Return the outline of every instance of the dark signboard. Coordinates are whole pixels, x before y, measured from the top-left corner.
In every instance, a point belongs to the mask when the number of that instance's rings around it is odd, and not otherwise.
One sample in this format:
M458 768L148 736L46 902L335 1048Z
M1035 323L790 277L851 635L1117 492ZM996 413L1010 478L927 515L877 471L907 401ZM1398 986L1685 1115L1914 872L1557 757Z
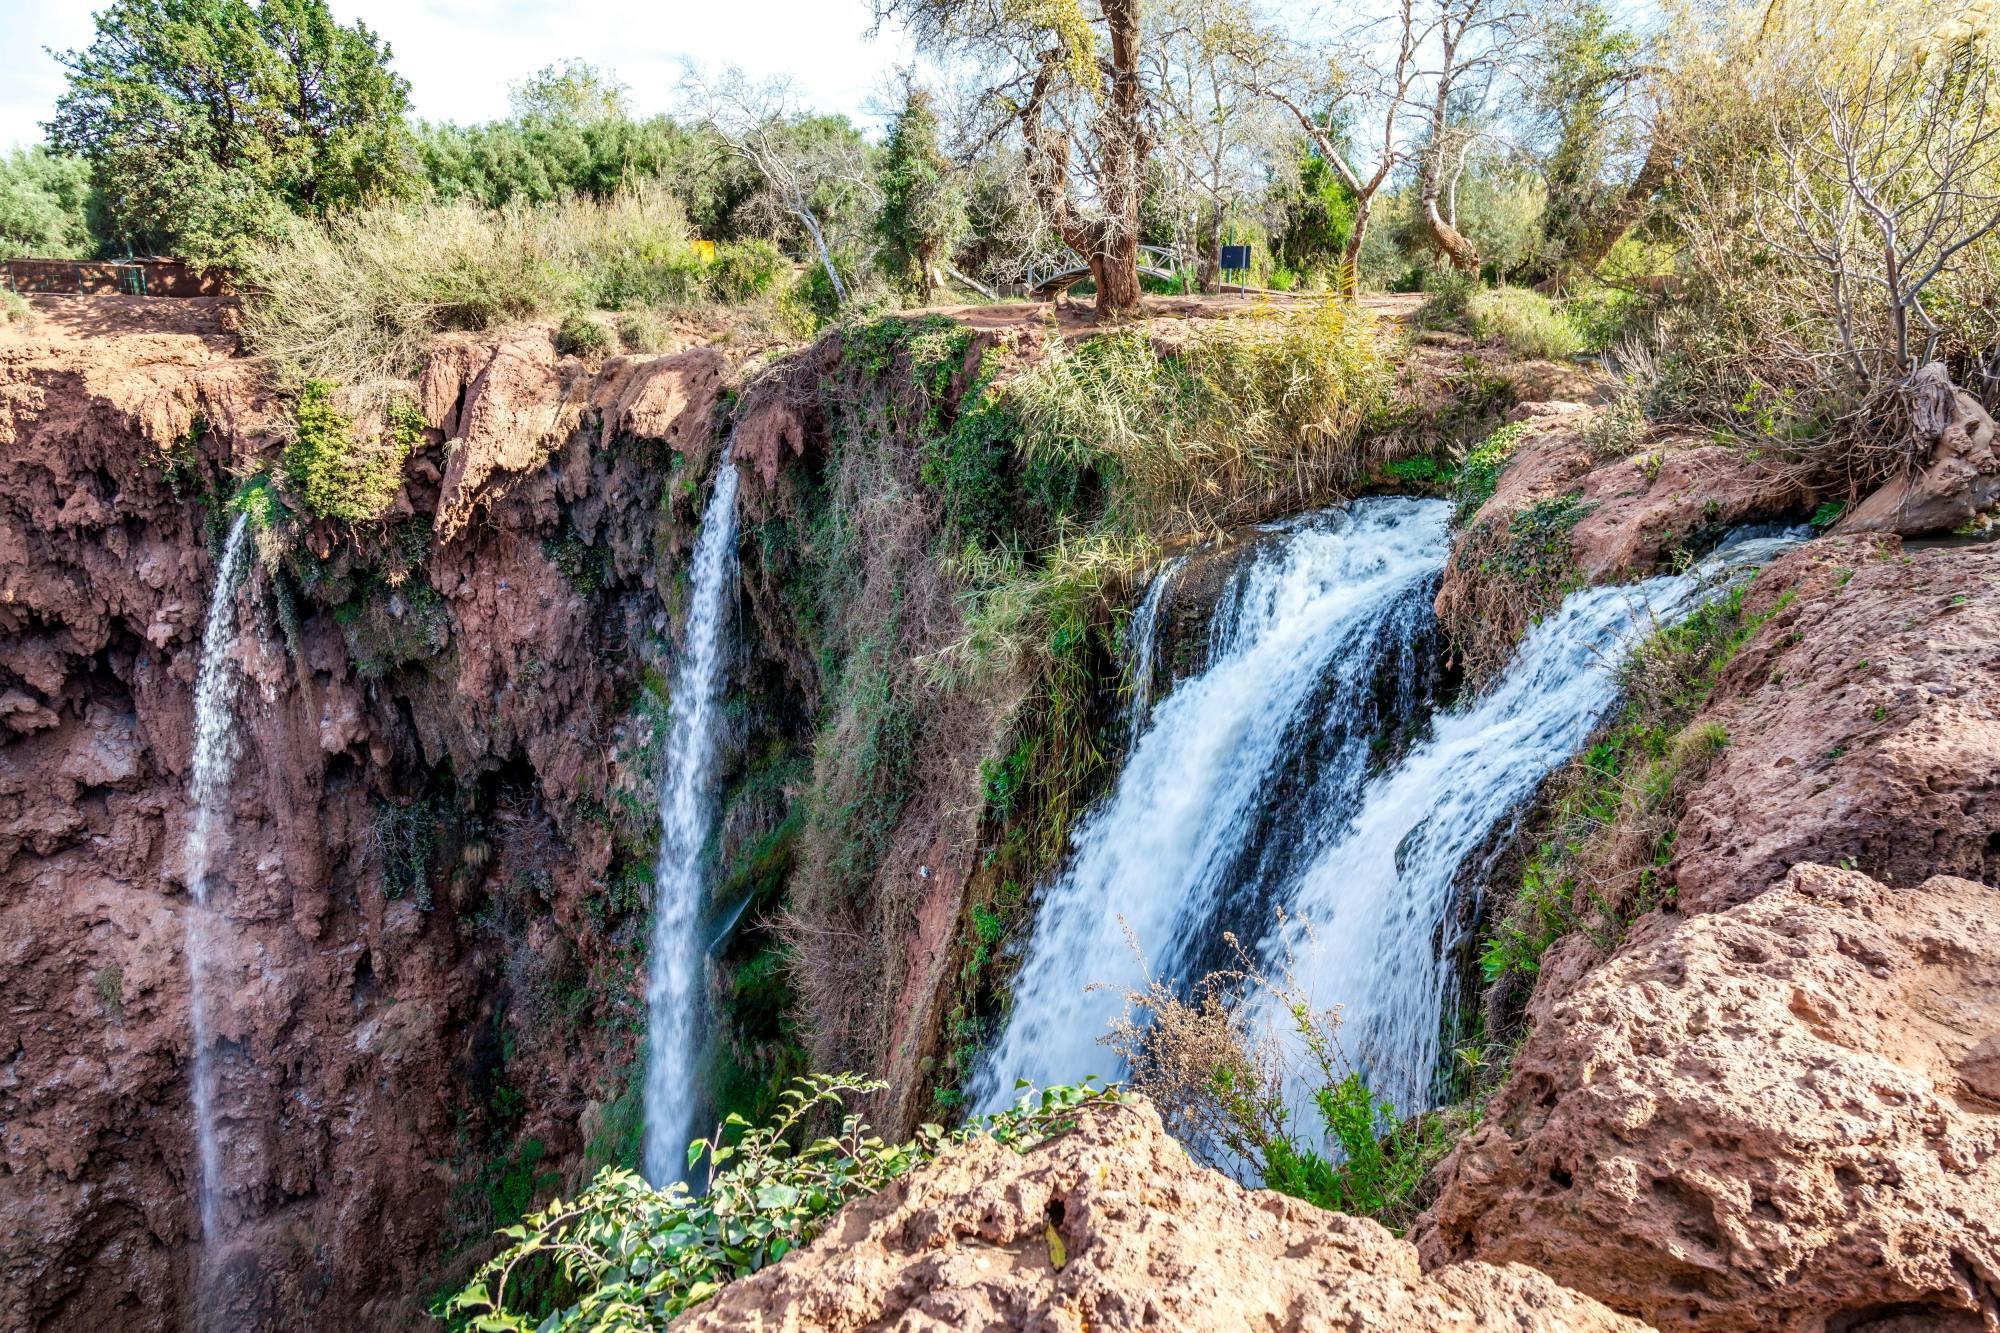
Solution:
M1223 245L1221 249L1221 267L1226 270L1248 270L1251 266L1251 245Z

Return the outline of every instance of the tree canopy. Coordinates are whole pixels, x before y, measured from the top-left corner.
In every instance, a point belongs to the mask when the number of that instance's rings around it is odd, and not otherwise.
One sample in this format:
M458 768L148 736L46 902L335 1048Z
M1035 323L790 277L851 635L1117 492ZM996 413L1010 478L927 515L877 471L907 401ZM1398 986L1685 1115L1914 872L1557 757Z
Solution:
M232 263L252 239L273 233L292 213L322 214L349 204L406 193L413 185L406 127L408 84L389 69L390 47L363 24L341 25L321 0L116 0L96 16L96 37L88 48L57 54L71 81L47 127L52 146L91 162L112 235L134 251L172 251L197 262Z

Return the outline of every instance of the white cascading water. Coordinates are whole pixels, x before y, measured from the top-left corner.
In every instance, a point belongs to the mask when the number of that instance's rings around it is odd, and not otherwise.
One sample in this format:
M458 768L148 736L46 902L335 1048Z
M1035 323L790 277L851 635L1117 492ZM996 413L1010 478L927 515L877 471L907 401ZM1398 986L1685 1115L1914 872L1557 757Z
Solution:
M730 448L725 446L693 552L689 604L671 701L672 715L660 802L661 838L656 876L648 987L648 1056L644 1097L643 1175L655 1186L663 1186L685 1175L686 1153L699 1100L696 1075L703 952L697 932L706 892L701 859L710 824L712 769L722 673L726 595L735 575L738 475Z
M237 746L233 697L237 676L231 652L236 638L235 583L241 571L246 551L247 515L237 517L223 547L206 616L195 688L194 740L189 794L192 812L184 849L183 865L192 900L184 916L184 947L189 971L192 1038L192 1097L198 1173L197 1200L201 1230L202 1292L206 1289L206 1263L219 1236L220 1155L214 1115L214 1072L210 1063L206 984L211 925L209 897L214 838L222 822L229 778Z
M1383 498L1286 527L1241 569L1217 609L1208 667L1158 701L1108 800L1084 817L1073 838L1065 869L1039 894L1034 927L1013 986L1012 1019L975 1077L971 1096L985 1110L1010 1103L1017 1077L1045 1084L1120 1072L1098 1039L1123 1006L1122 991L1143 985L1148 971L1166 978L1216 935L1216 918L1285 764L1325 718L1356 695L1372 692L1381 630L1426 607L1446 556L1449 507L1441 502ZM1348 736L1336 748L1345 774L1365 763L1366 737ZM1133 644L1150 677L1151 647ZM1127 930L1144 954L1143 965L1128 945Z
M1130 688L1126 711L1128 751L1136 745L1151 714L1151 698L1156 668L1157 625L1160 609L1186 556L1176 556L1163 563L1152 576L1145 595L1127 623L1125 635L1131 661L1127 672Z
M1368 788L1344 835L1320 854L1284 893L1289 921L1263 943L1267 964L1291 957L1294 976L1319 1008L1341 1006L1341 1045L1372 1088L1407 1114L1429 1105L1436 1078L1447 1002L1454 991L1447 961L1457 941L1442 939L1461 867L1557 766L1578 750L1619 697L1618 667L1645 636L1714 597L1800 537L1738 535L1683 574L1657 576L1634 585L1580 590L1529 632L1502 678L1460 712L1436 715L1431 735ZM1258 1018L1267 1023L1283 1021L1268 1005Z
M1152 976L1184 983L1212 962L1220 933L1232 930L1272 963L1291 953L1296 975L1317 1007L1344 1006L1343 1044L1371 1083L1406 1111L1427 1101L1449 986L1439 938L1460 866L1587 736L1615 700L1617 663L1656 622L1674 619L1798 537L1733 539L1688 573L1577 593L1531 632L1503 679L1461 712L1434 716L1429 734L1388 770L1371 772L1371 740L1421 718L1422 699L1408 685L1383 709L1383 676L1416 674L1411 645L1436 635L1429 603L1448 552L1447 507L1438 501L1363 500L1337 516L1296 525L1240 575L1217 609L1219 634L1206 668L1160 700L1108 800L1081 821L1063 872L1042 892L1014 986L1009 1022L980 1068L971 1092L985 1110L1009 1104L1017 1077L1043 1084L1124 1073L1099 1040L1122 1007L1120 992ZM1145 968L1132 959L1126 931L1145 953Z

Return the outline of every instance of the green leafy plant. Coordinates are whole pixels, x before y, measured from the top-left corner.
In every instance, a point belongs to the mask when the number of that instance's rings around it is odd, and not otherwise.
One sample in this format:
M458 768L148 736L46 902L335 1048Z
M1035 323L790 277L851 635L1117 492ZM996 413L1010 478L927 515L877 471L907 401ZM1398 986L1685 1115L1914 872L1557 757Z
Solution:
M1315 1009L1288 964L1274 975L1251 958L1235 935L1224 936L1234 964L1205 975L1187 994L1157 979L1126 995L1127 1013L1112 1026L1108 1041L1131 1069L1131 1087L1152 1101L1168 1126L1197 1157L1249 1184L1277 1190L1322 1207L1373 1217L1399 1233L1410 1225L1426 1203L1425 1186L1432 1168L1477 1118L1471 1103L1418 1117L1403 1118L1349 1060L1339 1042L1339 1011ZM1261 1010L1279 1015L1274 1030L1252 1031L1246 1015ZM1301 1089L1317 1115L1318 1127L1302 1123L1293 1106Z
M1538 292L1514 287L1475 290L1465 301L1465 314L1473 336L1483 341L1498 342L1517 356L1545 359L1567 359L1583 349L1585 341L1565 314Z
M554 342L558 354L576 356L589 360L601 359L613 351L614 341L611 330L598 320L587 315L574 313L564 316L555 333Z
M881 1082L846 1074L802 1077L780 1097L778 1115L761 1125L730 1115L718 1135L689 1145L688 1168L708 1162L705 1186L699 1195L680 1182L656 1189L632 1172L609 1167L575 1201L558 1201L499 1234L511 1243L441 1306L440 1313L473 1329L535 1333L662 1329L676 1316L706 1301L729 1282L765 1267L812 1240L844 1203L878 1190L958 1142L983 1134L1023 1152L1072 1126L1087 1109L1120 1101L1119 1092L1094 1087L1056 1088L1025 1096L1016 1108L954 1133L926 1124L905 1144L887 1144L843 1106L848 1098L880 1091ZM814 1120L838 1115L833 1133L805 1138Z
M407 403L390 406L388 429L372 440L356 440L352 421L333 401L336 386L328 380L309 379L301 386L295 414L295 437L283 454L282 469L286 483L309 513L349 523L372 522L383 517L402 487L404 463L412 447L422 439L425 422Z

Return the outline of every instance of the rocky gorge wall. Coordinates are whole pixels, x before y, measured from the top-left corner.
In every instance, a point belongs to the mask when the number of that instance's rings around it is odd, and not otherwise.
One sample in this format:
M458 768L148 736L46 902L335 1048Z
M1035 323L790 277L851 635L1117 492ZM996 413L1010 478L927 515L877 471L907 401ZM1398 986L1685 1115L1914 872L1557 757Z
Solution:
M1092 583L1072 608L1073 651L968 679L941 669L970 632L954 564L969 523L1031 547L1067 519L1010 473L983 388L1038 349L1016 330L882 322L767 364L715 347L584 365L536 327L445 339L416 389L425 431L386 519L355 531L294 516L264 533L241 599L239 753L219 879L228 932L215 980L230 1318L244 1326L415 1327L499 1222L636 1148L645 930L682 563L727 429L743 470L742 571L713 855L710 1089L751 1115L790 1072L853 1067L888 1079L869 1114L886 1133L952 1114L981 1016L1004 984L992 947L1061 840L1049 810L1079 808L1116 768L1109 745L1047 781L1015 761L1051 736L1112 730L1125 588ZM1611 934L1569 931L1512 996L1527 1041L1479 1129L1447 1164L1414 1242L1194 1173L1142 1109L1029 1157L955 1161L850 1213L812 1250L729 1293L704 1317L719 1327L865 1325L881 1317L1197 1324L1191 1307L1146 1296L1163 1270L1213 1308L1290 1325L1348 1316L1428 1327L1754 1327L1765 1316L1796 1330L1995 1326L1992 1071L1998 951L1982 926L2000 875L2000 586L1991 545L1924 549L1866 533L1817 539L1767 569L1743 599L1755 627L1722 666L1693 723L1727 736L1677 787L1658 903ZM0 338L0 852L0 1328L174 1327L194 1281L183 872L193 672L226 500L283 451L289 422L237 349L221 304L104 298L46 302L35 324ZM1636 440L1603 429L1597 406L1529 402L1491 494L1470 504L1438 609L1467 680L1569 586L1629 579L1698 554L1735 523L1803 515L1819 497L1703 441ZM1590 397L1603 387L1563 366L1462 370L1456 355L1412 359L1408 451L1463 452L1516 397ZM1193 641L1234 539L1192 562L1165 615ZM1214 1271L1241 1252L1270 1258L1272 1282L1239 1290ZM962 477L1005 490L1005 521L977 517ZM1497 911L1510 884L1467 886ZM1424 485L1377 468L1368 487Z
M600 1139L627 1132L599 1110L623 1094L641 1007L634 997L662 702L640 678L670 642L658 585L674 567L658 515L675 450L706 451L725 361L711 350L590 370L556 358L546 330L444 347L420 387L430 431L384 524L360 535L310 525L264 556L241 588L236 762L217 877L225 925L211 984L227 1233L218 1316L234 1326L412 1327L447 1258ZM216 302L56 301L0 348L0 721L0 969L8 977L0 1103L0 1327L175 1327L193 1281L193 1161L182 868L193 677L222 498L280 446L281 416L235 347Z

